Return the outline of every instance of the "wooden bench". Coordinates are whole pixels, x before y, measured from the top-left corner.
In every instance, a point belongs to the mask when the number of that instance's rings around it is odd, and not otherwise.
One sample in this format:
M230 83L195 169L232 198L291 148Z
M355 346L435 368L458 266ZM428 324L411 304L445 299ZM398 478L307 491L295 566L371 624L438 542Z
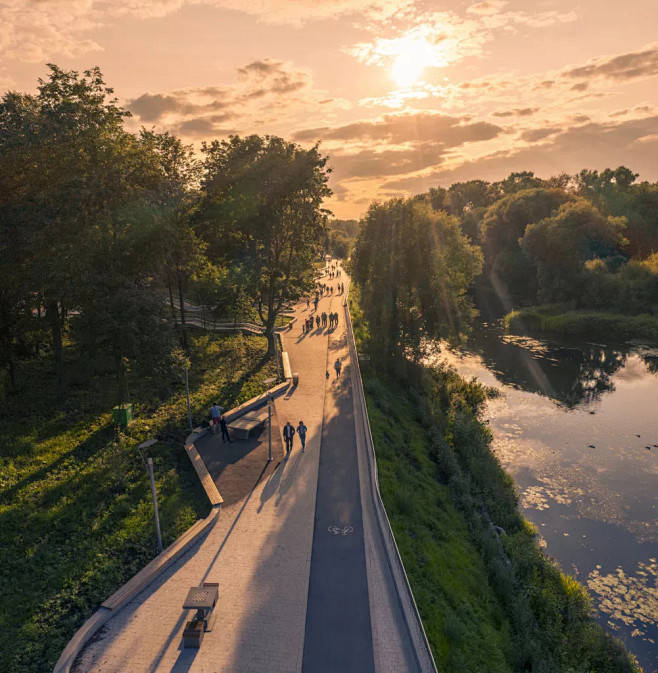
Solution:
M240 439L248 439L250 432L255 429L263 425L268 420L268 415L267 406L266 408L256 411L249 412L229 424L229 429L233 431L235 436Z

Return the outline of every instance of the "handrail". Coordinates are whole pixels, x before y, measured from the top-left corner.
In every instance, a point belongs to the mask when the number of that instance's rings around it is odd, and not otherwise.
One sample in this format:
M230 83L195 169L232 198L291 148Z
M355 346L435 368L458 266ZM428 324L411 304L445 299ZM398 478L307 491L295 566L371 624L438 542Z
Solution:
M349 278L343 305L345 311L349 345L357 381L356 392L357 403L361 406L363 427L365 437L369 469L372 485L372 497L377 515L378 527L383 540L390 569L398 591L401 609L420 669L429 673L438 673L432 652L404 566L380 492L376 457L365 397L348 302L349 292L352 282ZM397 567L403 586L400 586L393 565ZM407 596L408 602L402 601L401 588ZM409 622L413 621L415 628Z

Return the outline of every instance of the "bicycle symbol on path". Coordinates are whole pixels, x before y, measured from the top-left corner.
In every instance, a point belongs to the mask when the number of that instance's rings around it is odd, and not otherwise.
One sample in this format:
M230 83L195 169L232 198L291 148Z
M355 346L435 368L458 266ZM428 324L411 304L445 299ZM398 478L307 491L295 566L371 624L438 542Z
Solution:
M345 536L350 533L354 531L353 527L349 525L342 528L334 525L328 527L328 531L334 535L338 535Z

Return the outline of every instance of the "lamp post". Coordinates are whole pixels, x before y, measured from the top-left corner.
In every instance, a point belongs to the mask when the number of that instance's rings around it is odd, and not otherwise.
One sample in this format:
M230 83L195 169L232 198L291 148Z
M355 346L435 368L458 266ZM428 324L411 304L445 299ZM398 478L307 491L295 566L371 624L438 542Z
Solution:
M190 432L193 432L193 425L191 408L190 401L189 384L188 375L189 369L187 366L185 369L185 381L187 401L188 417L189 428Z
M142 454L142 458L146 453L146 465L150 480L151 490L153 502L156 532L158 549L158 553L162 553L163 550L161 534L157 501L157 497L154 478L153 463L151 456L147 454L147 449L157 443L157 440L152 439L144 442L139 445L138 448Z
M269 386L277 380L276 377L272 377L263 381L263 385L266 387L267 391L268 422L268 463L272 461L272 428L271 424L272 406L273 398L269 390Z

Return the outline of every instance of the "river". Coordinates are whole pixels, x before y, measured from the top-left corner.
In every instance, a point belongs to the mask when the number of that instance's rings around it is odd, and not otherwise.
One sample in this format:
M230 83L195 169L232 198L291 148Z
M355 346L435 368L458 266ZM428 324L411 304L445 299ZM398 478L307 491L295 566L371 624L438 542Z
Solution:
M565 572L573 575L590 590L601 624L625 642L647 673L658 672L658 349L636 344L616 345L569 339L537 338L505 335L497 323L482 322L476 328L468 344L459 351L443 351L443 355L464 377L476 377L485 385L495 387L504 394L488 402L485 414L493 434L493 449L516 483L523 515L536 526L547 554L555 558Z

